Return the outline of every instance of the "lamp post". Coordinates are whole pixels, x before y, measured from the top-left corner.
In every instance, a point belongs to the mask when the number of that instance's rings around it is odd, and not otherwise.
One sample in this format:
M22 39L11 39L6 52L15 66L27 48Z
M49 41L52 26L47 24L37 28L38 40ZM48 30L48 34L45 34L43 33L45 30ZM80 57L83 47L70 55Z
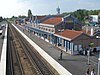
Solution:
M99 54L98 61L98 74L96 75L99 75L100 70L99 72L100 66L100 50L97 51L99 51L98 54ZM96 36L97 39L100 39L100 36Z
M87 51L88 61L88 65L90 65L90 58L92 47L94 44L95 43L90 43L89 46L89 50Z
M61 48L61 51L60 56L60 60L62 60L62 56L63 52L62 53L62 48L63 44L62 46L63 41L62 39L60 44ZM62 38L62 31L64 31L64 29L60 30L57 31L61 32L61 40Z
M89 46L89 50L87 52L88 59L88 63L86 64L90 65L90 50L91 52L90 48L90 44Z
M99 54L98 63L98 75L99 75L99 74L100 70L99 72L100 66L100 52L99 50Z
M90 65L90 59L89 61L90 55L90 48L87 52L88 58L88 65Z

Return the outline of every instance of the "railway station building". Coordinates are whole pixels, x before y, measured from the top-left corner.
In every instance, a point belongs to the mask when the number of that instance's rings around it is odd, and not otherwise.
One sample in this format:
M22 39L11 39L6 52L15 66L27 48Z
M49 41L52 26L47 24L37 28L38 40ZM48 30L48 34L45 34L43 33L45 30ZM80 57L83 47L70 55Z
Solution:
M89 48L89 44L92 42L94 42L94 47L98 46L97 45L98 44L96 44L99 39L100 42L100 39L95 38L97 37L97 34L99 37L99 32L94 34L93 36L90 36L90 33L86 33L86 32L82 30L82 25L79 21L78 19L71 15L66 16L64 17L65 16L55 15L50 15L48 16L47 16L43 18L38 21L37 22L35 18L35 20L32 24L31 26L27 25L25 27L28 31L32 32L32 33L40 38L41 38L46 41L60 48L66 52L70 54L79 54L81 50L86 50L86 48ZM99 47L100 46L99 42L98 45Z

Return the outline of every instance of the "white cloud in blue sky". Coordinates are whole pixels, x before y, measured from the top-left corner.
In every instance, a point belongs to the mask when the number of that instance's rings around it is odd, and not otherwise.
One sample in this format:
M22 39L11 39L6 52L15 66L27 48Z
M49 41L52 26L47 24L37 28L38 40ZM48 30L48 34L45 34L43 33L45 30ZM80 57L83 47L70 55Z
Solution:
M100 9L100 0L0 0L0 16L6 17L10 17L14 15L16 16L21 15L25 15L27 16L28 9L32 9L31 10L34 16L35 15L50 14L56 14L56 9L58 5L59 5L59 6L61 9L61 13L66 12L74 11L78 9L87 9L91 10L91 9L95 10L96 9Z

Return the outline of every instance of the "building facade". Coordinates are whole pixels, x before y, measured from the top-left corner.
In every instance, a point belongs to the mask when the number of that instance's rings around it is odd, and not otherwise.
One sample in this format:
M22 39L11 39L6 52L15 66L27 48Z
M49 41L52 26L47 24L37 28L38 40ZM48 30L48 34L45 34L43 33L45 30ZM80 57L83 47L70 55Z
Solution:
M41 20L39 21L41 22L36 23L38 22L33 22L31 26L27 25L25 25L25 27L28 31L33 33L35 35L52 44L57 47L58 47L66 52L74 55L75 54L79 54L81 50L82 51L83 51L87 49L88 47L89 49L89 44L93 42L94 43L93 47L100 46L99 42L97 45L97 41L99 41L100 39L98 39L95 37L100 35L100 33L96 34L92 36L91 36L82 30L81 29L82 27L79 21L74 17L70 15L66 16L67 17L60 16L56 15L58 16L48 16Z
M89 44L90 40L89 42L90 38L90 36L89 36L83 32L82 31L68 30L64 30L64 31L57 33L55 33L55 37L57 41L55 42L56 46L58 46L59 48L59 43L62 45L60 46L63 50L71 54L79 54L81 50L85 50Z

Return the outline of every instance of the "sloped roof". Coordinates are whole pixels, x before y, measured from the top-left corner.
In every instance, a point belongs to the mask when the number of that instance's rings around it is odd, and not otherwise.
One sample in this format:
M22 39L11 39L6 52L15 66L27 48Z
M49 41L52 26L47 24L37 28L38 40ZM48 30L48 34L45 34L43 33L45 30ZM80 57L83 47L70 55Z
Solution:
M63 17L59 16L56 16L49 18L42 22L44 24L56 25L61 22Z
M61 34L63 39L63 37L70 40L71 40L82 34L84 32L81 31L69 30L68 29L63 31L61 32L63 33L59 32L55 33L55 36L61 36Z
M63 17L65 18L69 18L69 17L75 20L76 21L80 21L78 19L70 14L66 16Z

